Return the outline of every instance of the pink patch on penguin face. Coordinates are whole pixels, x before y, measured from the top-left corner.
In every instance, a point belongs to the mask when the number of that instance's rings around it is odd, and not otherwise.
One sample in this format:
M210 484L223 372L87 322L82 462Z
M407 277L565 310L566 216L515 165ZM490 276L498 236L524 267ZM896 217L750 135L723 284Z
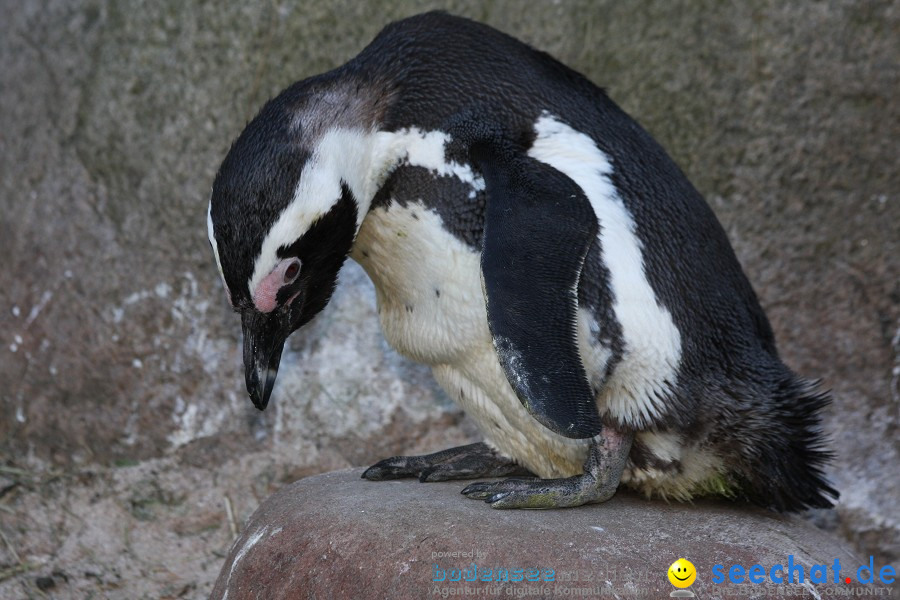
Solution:
M281 288L294 282L300 274L300 262L298 258L292 257L283 260L262 280L253 293L253 302L256 309L263 313L269 313L277 308L277 295Z

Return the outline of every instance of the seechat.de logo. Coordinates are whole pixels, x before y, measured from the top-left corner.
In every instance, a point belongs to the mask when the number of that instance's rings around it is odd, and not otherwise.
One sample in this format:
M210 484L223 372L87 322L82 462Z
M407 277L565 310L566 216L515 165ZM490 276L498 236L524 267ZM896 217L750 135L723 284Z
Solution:
M691 562L684 558L678 558L668 569L667 573L669 581L678 589L671 592L669 596L676 597L694 597L693 592L683 588L687 588L694 583L697 575L697 571L695 567Z

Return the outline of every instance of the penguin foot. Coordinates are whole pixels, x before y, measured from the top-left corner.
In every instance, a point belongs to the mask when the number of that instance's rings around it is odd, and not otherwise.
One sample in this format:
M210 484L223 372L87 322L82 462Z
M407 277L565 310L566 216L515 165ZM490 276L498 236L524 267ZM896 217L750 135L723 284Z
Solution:
M456 479L469 479L481 477L500 477L514 475L532 475L527 469L516 464L512 459L503 456L482 442L453 448L422 456L399 456L385 459L368 468L362 475L363 479L374 481L413 477L417 477L423 482L446 481Z
M538 509L571 507L591 503L599 503L610 499L616 492L633 440L633 432L621 433L607 428L592 441L584 467L584 474L561 479L509 479L497 482L480 482L471 484L460 492L469 498L484 500L494 508L525 508Z

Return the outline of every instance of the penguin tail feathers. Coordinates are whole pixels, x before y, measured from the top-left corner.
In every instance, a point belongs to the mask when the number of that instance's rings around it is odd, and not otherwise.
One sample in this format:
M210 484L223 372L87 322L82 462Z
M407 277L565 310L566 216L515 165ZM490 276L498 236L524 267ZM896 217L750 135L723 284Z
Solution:
M751 502L779 512L792 512L812 508L831 508L840 495L829 483L824 473L824 467L834 456L827 448L827 441L820 425L819 412L831 402L830 392L819 390L819 382L802 379L786 370L769 389L769 397L763 405L768 409L759 421L753 447L746 448L745 456L749 462L738 476L744 493Z

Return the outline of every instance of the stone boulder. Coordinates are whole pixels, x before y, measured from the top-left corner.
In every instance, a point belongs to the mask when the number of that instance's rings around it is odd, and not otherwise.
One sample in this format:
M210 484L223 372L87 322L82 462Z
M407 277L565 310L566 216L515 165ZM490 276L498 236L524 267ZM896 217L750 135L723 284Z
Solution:
M360 479L361 470L353 469L314 476L284 487L261 504L231 549L210 598L216 600L311 598L414 598L462 596L503 597L614 597L661 598L675 590L666 577L669 566L681 556L693 562L698 579L687 589L702 598L732 595L759 597L775 594L823 596L839 595L860 587L856 569L865 564L844 542L796 517L779 515L737 504L706 500L690 504L668 504L621 491L607 504L552 511L502 511L459 495L463 482L421 484L413 480L372 482ZM748 570L758 563L765 571L766 583L719 584L713 582L714 565L720 565L726 583L730 567L737 564ZM790 562L803 567L804 583L779 585L767 579L772 566ZM827 584L814 584L809 580L820 575L813 565L827 566ZM868 587L884 595L898 586L878 583ZM835 559L840 562L839 584L833 583Z

